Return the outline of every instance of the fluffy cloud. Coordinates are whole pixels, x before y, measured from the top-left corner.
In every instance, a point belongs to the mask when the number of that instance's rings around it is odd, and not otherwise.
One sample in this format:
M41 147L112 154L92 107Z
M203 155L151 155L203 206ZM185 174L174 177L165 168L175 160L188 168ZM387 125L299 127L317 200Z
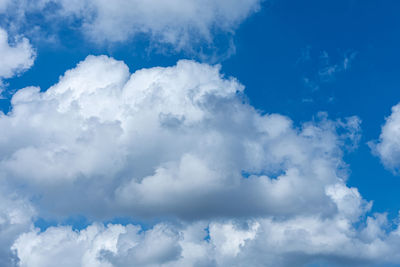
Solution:
M171 1L153 0L149 1L139 0L119 0L115 1L93 0L76 1L60 0L42 0L38 1L20 0L14 2L0 4L0 13L7 5L9 15L14 17L12 23L16 25L16 16L18 23L23 23L26 18L26 14L41 12L53 24L62 18L70 22L78 23L83 33L91 40L98 43L105 43L122 42L141 35L147 35L156 44L170 45L178 50L191 50L193 44L202 43L212 44L214 32L232 34L237 27L246 17L260 9L260 0L222 0L218 1L206 0L175 0Z
M2 80L6 78L10 78L30 68L33 64L36 54L34 50L27 39L21 37L17 37L10 41L7 31L1 28L0 29L0 56L1 60L0 67L0 89L2 86ZM0 1L0 12L3 5Z
M0 128L9 130L0 135L0 176L10 192L27 197L39 216L49 217L56 220L82 214L92 220L102 221L120 216L159 222L148 230L132 225L94 224L79 231L67 226L52 227L43 232L30 228L35 212L28 213L23 225L4 247L8 254L12 241L13 259L20 259L19 266L159 266L283 266L303 265L320 260L332 263L398 262L397 251L400 242L397 226L393 227L384 214L368 216L372 204L363 199L357 189L346 186L347 168L342 159L343 149L354 148L359 138L359 119L355 117L333 121L321 112L314 120L297 126L287 117L277 114L264 114L250 106L243 96L244 87L237 80L221 75L219 67L184 60L171 67L143 69L131 74L124 63L105 56L89 56L75 68L66 72L55 85L43 92L37 87L22 88L12 98L12 111L0 116Z
M312 263L324 263L324 266L343 266L370 265L386 263L398 263L400 259L398 252L400 233L398 228L388 233L384 230L390 227L385 216L368 217L366 223L360 229L356 229L349 218L342 214L332 218L300 217L284 221L268 218L253 220L200 222L181 226L159 224L148 230L142 230L139 226L106 225L94 224L80 231L74 231L68 227L52 227L43 232L33 231L21 235L12 247L20 259L20 266L28 267L43 266L186 266L303 266Z
M11 247L16 238L23 232L29 231L33 229L32 219L35 215L35 212L33 208L27 200L22 198L15 193L11 193L7 186L2 182L0 189L0 266L13 266L18 260L15 254L12 253Z
M384 166L395 173L399 173L400 163L400 105L392 106L392 113L386 120L385 124L383 125L381 133L378 142L369 142L373 152L378 156L379 156Z
M63 76L57 84L42 93L38 88L30 87L18 91L12 99L13 110L0 118L0 127L10 129L0 139L0 175L15 185L24 184L25 194L36 196L41 208L65 216L82 213L97 218L108 218L119 215L133 215L146 218L169 216L192 220L219 216L226 217L274 215L289 216L296 214L332 214L336 209L325 187L346 181L340 146L348 136L353 139L358 126L357 118L334 122L327 120L323 114L314 122L306 123L296 129L288 118L276 114L262 115L244 102L241 96L243 86L231 78L224 78L219 72L219 67L181 60L175 67L144 69L131 74L125 64L110 58L91 56ZM339 127L350 134L339 136L335 131Z
M160 42L176 45L178 48L186 46L190 41L190 39L199 36L207 41L211 41L213 27L225 31L232 31L241 21L258 8L260 0L230 1L206 1L193 0L189 1L177 0L167 2L158 0L147 1L137 0L111 2L100 0L91 1L86 4L89 8L78 10L79 14L84 14L85 21L83 27L86 34L96 41L123 41L139 33L148 33L153 36ZM63 1L63 5L66 11L75 14L77 10L69 8L70 2Z
M12 249L17 250L20 261L20 266L76 266L113 266L110 261L116 261L118 266L155 266L172 261L177 260L181 253L181 247L178 242L180 239L178 234L165 225L157 225L153 229L143 232L140 227L130 225L126 226L118 225L109 225L105 227L96 223L81 231L74 231L68 227L52 227L41 233L34 231L21 235L14 245Z

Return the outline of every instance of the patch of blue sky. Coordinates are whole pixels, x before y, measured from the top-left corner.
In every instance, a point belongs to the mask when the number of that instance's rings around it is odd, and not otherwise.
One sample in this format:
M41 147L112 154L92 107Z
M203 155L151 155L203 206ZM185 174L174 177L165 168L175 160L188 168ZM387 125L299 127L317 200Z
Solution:
M34 226L42 232L46 231L49 227L66 226L70 226L74 230L79 231L85 229L90 225L94 223L98 223L98 220L89 220L86 216L82 215L76 215L60 220L52 218L46 218L38 217L34 222ZM106 226L109 224L117 224L125 226L128 225L133 225L140 226L143 231L150 229L160 221L140 221L127 217L115 217L115 218L107 220L102 221L102 225Z

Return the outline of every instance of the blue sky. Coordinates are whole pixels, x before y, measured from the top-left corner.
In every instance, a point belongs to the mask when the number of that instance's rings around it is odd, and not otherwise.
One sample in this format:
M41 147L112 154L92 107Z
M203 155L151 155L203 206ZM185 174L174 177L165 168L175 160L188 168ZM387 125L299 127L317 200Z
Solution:
M36 54L33 66L13 70L13 75L2 75L0 67L0 77L3 81L3 99L0 99L0 108L5 114L1 123L4 132L11 131L0 141L2 166L5 170L1 175L5 194L24 194L35 213L27 220L41 230L35 236L40 242L51 244L49 228L54 230L53 236L65 234L60 225L66 225L82 231L92 227L103 234L112 228L103 229L95 223L117 225L136 225L149 235L138 235L144 247L132 254L116 249L110 255L105 248L101 261L67 263L85 266L99 266L102 261L118 266L135 263L142 267L157 264L168 266L198 266L231 266L232 262L238 262L239 266L270 266L313 266L322 260L324 266L344 266L356 264L376 266L400 266L400 257L383 249L369 252L372 256L365 255L356 248L349 248L352 254L340 253L328 242L327 251L317 251L315 243L309 244L305 240L322 237L309 236L296 240L308 248L303 251L296 246L293 250L277 249L263 258L257 252L257 248L264 246L261 240L268 237L268 229L277 229L283 225L307 225L307 218L320 218L321 226L332 227L325 218L338 218L343 215L354 228L348 230L364 242L375 247L375 239L370 236L373 230L368 230L368 216L377 225L376 238L393 247L398 243L391 234L396 235L400 198L398 192L400 177L395 171L400 164L397 138L400 134L400 121L396 119L397 112L391 108L400 102L399 62L400 58L400 5L399 1L353 0L322 1L314 0L295 1L283 0L263 1L247 0L249 6L237 6L237 0L225 17L216 12L216 18L202 17L178 19L178 26L166 16L161 26L152 24L152 15L136 13L122 13L129 18L138 17L137 21L126 23L129 27L140 28L133 32L120 30L125 37L121 40L112 39L119 37L108 31L108 23L115 27L106 15L93 22L85 9L79 13L73 13L62 0L52 1L43 1L44 7L33 8L28 1L19 1L18 10L26 12L22 19L13 5L9 4L14 11L2 12L0 0L0 27L7 32L11 46L26 37ZM103 171L101 166L87 168L74 161L58 161L57 155L47 157L49 147L53 148L53 141L63 151L74 152L78 145L67 143L69 132L74 133L75 122L64 115L52 122L52 115L48 119L51 127L38 121L38 130L29 124L37 118L46 118L46 114L58 113L61 106L53 110L50 102L43 102L48 96L31 96L22 92L20 110L28 109L26 115L13 115L13 109L20 104L11 105L11 98L24 87L39 86L43 95L54 84L54 100L64 104L62 88L73 87L69 82L79 76L80 90L90 90L83 77L87 72L99 70L99 75L107 76L110 69L102 72L102 64L114 64L108 58L87 59L88 55L105 55L125 63L131 74L142 69L151 77L152 68L175 66L180 59L192 60L173 68L166 77L157 78L163 91L155 91L154 99L166 97L164 101L152 100L161 108L158 115L161 125L169 125L174 136L183 140L190 138L177 129L183 124L194 139L188 143L204 142L209 145L203 138L217 132L229 142L215 141L215 149L210 147L210 158L200 149L178 142L172 148L163 143L172 136L160 134L158 128L145 128L142 135L130 138L139 138L137 143L124 143L128 152L121 161L106 167L114 170ZM298 195L304 205L292 209L282 204L286 198L268 200L264 207L260 199L253 203L251 195L258 196L256 191L243 196L248 188L245 182L240 182L242 186L228 194L223 188L214 195L199 195L199 200L189 201L190 209L182 204L191 191L178 192L176 202L155 207L152 203L163 203L163 199L152 200L129 198L142 190L150 195L171 196L163 188L169 186L157 180L165 173L172 173L163 180L186 173L185 164L194 172L192 179L202 181L193 192L213 191L215 184L205 176L213 177L215 171L227 177L235 176L226 166L234 166L236 161L243 163L243 169L249 176L241 179L264 179L265 175L273 180L295 168L299 169L306 188L318 188L324 179L326 195L320 197L300 190L291 192L291 196ZM184 245L175 251L168 251L163 254L172 255L162 262L162 256L150 255L149 259L137 258L139 254L148 255L144 251L148 236L154 235L159 224L171 224L169 231L159 230L169 238L177 231L184 235L197 224L215 230L215 240L211 237L215 258L198 260L190 258L179 263L178 251L187 251ZM115 137L111 125L118 120L107 122L104 127L110 127L110 131L104 132L100 126L108 116L103 113L95 114L91 123L84 113L85 123L94 129L93 139L86 148L97 155L109 154L111 158L91 159L91 153L78 159L82 162L88 161L87 166L109 162L121 154L113 149L121 144L102 145ZM183 103L181 115L178 101L181 83L176 77L189 76L188 81L199 81L190 91L209 83L221 92L207 91L206 109L200 111L213 116L201 124ZM18 234L8 241L17 251L20 266L50 266L52 259L44 254L27 253L23 244L34 244L33 236ZM255 133L260 126L253 126L251 120L259 120L271 114L280 114L275 123L265 127L277 130L290 119L293 125L280 134L283 138L267 144ZM48 172L33 171L37 181L31 182L28 173L36 161L21 156L24 147L39 149L35 158L44 158L56 166ZM245 146L249 143L260 144L266 152L249 156L235 146L242 138ZM142 183L127 182L127 177L136 176L143 180L152 177L162 189L141 188ZM310 167L291 152L277 161L286 145L290 147L299 147L299 153L309 157ZM224 203L232 197L243 197L243 209L233 210ZM126 121L120 120L121 125L136 123L146 125L147 120L138 115L133 115ZM84 99L95 106L114 105L93 94L91 100ZM229 77L233 77L245 87L244 95L238 96L241 89L238 84L230 85L236 88L233 93L228 85ZM67 185L44 179L47 175L57 180L70 175L74 182ZM340 197L339 189L328 191L337 181L351 196ZM321 168L328 168L323 172L313 172L317 159L327 157ZM217 237L228 235L224 240L230 244L236 244L228 238L237 234L238 246L231 248ZM88 191L88 202L80 207L80 195L85 193L85 186L96 189ZM74 14L46 19L47 14L61 10ZM354 124L361 122L356 130L345 120L352 116ZM381 223L379 215L373 213L387 214L388 223ZM217 79L212 69L219 64L221 74ZM71 174L61 166L72 164L71 169L79 171ZM164 103L175 103L179 108L169 110L170 106L164 107ZM66 71L72 69L71 78L60 78ZM175 39L165 41L167 31L172 30L171 34ZM217 168L211 163L202 163L214 160L213 154L219 162ZM235 12L246 8L250 10L239 15L234 17ZM318 112L327 112L327 119L318 117ZM105 205L104 212L90 205ZM110 83L110 88L121 86L119 81ZM221 6L215 7L220 12L225 12L223 0ZM210 11L205 7L205 14L214 14L210 3ZM119 195L130 204L120 204ZM106 202L96 202L97 198L105 196ZM348 210L355 206L358 210L348 215ZM118 75L125 75L122 67L118 67ZM32 135L22 136L24 131L34 131ZM116 188L109 196L106 187ZM71 125L71 129L61 123L63 119ZM102 176L113 177L113 181L103 180ZM77 67L78 62L86 62L85 67ZM272 189L264 194L280 194ZM18 116L27 117L27 121L17 120ZM335 179L328 175L331 171L336 173ZM165 159L157 154L163 152L167 155ZM142 24L147 26L148 30L140 30ZM79 97L73 100L83 106ZM57 194L63 187L67 188L64 193ZM258 227L263 230L264 236L257 232ZM60 238L59 244L70 242ZM342 144L350 141L352 148ZM275 226L267 220L280 222ZM339 230L330 237L340 236ZM147 111L146 103L139 107ZM132 4L139 4L139 0L132 0ZM106 138L97 143L96 138ZM280 242L290 242L291 237ZM102 33L108 40L102 41ZM174 172L175 164L180 171ZM332 203L326 200L327 196L332 199ZM276 148L272 143L282 144ZM12 168L21 168L21 173ZM90 182L98 178L101 182ZM368 201L374 204L368 208ZM258 157L263 158L258 165ZM328 178L318 178L319 174ZM238 226L247 224L243 229ZM357 193L350 188L356 188Z

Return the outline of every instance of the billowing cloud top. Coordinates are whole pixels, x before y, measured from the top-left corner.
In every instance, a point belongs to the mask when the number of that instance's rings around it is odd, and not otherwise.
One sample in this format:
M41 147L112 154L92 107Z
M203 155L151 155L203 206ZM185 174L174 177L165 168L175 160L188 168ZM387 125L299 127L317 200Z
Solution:
M0 118L0 126L9 130L0 141L2 152L0 166L7 179L31 185L41 197L42 204L55 212L93 213L93 217L126 214L138 216L175 216L186 219L204 219L216 216L290 215L316 212L327 215L335 210L333 198L326 193L326 185L341 183L347 178L337 170L342 164L340 146L345 140L335 134L335 127L344 127L351 132L357 131L357 124L351 123L357 118L349 118L346 124L331 122L322 117L317 123L306 123L299 129L294 128L288 118L275 114L263 116L240 98L243 87L234 78L225 79L219 72L219 67L181 60L175 67L144 69L130 75L127 66L123 63L104 56L98 57L90 56L74 69L67 72L58 83L43 93L37 88L31 87L20 90L12 98L13 111ZM101 210L93 209L94 203L101 206Z
M12 111L0 116L0 128L9 129L0 136L0 173L6 206L1 206L0 235L5 242L0 251L9 264L17 262L21 266L231 266L300 266L318 260L353 264L365 262L399 262L398 249L400 235L398 229L388 230L390 225L384 214L366 216L372 204L363 199L357 189L346 186L347 173L342 148L358 140L360 122L357 116L331 122L322 112L314 121L295 126L289 118L278 114L262 114L246 102L243 93L244 88L236 79L222 76L219 67L184 60L171 67L143 69L131 74L124 63L105 56L89 56L75 68L66 72L55 85L42 93L37 87L22 88L12 97ZM158 222L147 230L139 226L95 223L78 232L67 226L54 226L42 232L32 226L32 221L39 216L60 219L80 214L99 221L120 217Z

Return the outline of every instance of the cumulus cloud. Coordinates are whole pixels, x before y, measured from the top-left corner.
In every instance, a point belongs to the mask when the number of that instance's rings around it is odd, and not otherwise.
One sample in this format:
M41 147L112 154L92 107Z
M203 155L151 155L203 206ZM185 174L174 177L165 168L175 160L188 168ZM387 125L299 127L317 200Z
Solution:
M400 163L400 105L398 104L393 106L391 115L387 118L385 123L382 127L381 133L379 139L375 142L369 142L370 146L372 149L373 153L379 156L384 166L395 173L399 173Z
M53 23L62 20L73 23L74 27L78 26L86 37L90 40L100 44L108 43L123 42L142 35L147 35L156 46L160 44L170 46L179 51L183 49L187 51L192 50L194 45L204 43L212 45L215 33L223 33L231 36L239 24L251 14L257 11L260 7L261 0L222 0L218 1L206 0L175 0L171 1L153 0L149 1L139 0L119 0L115 1L93 0L76 1L60 0L43 0L37 1L19 0L7 5L3 3L0 7L0 12L8 7L8 15L19 19L13 19L12 25L25 23L28 14L37 13L45 14L45 21Z
M120 225L108 225L105 227L99 224L95 224L81 231L74 231L69 227L52 227L41 233L34 231L21 235L12 247L17 251L20 259L19 266L89 266L113 266L110 262L116 262L117 266L158 266L172 261L176 261L180 256L182 248L179 243L180 238L178 233L166 225L157 225L152 229L144 232L140 227L131 225L124 226Z
M360 120L356 117L332 121L322 112L311 121L296 126L288 117L277 114L264 114L252 107L243 96L244 87L235 79L221 74L220 67L183 60L171 67L160 67L138 70L132 74L123 62L104 56L90 56L62 76L57 84L44 91L36 87L20 89L11 99L12 111L0 115L0 128L9 130L0 135L0 177L7 185L7 191L31 200L28 207L34 207L22 227L4 247L8 253L13 242L10 261L18 259L20 266L201 266L300 266L320 260L330 263L344 262L349 264L399 261L396 252L399 242L397 226L392 226L384 214L368 215L372 204L362 198L357 189L346 186L347 167L343 160L343 150L355 148L360 136ZM159 222L149 229L143 229L139 226L95 223L82 230L75 230L67 226L55 226L43 231L31 228L31 221L37 216L59 220L81 214L93 221L103 221L122 216L137 220Z
M252 220L237 220L201 222L178 226L159 224L148 230L132 225L123 226L110 224L106 226L95 224L79 231L74 231L68 227L52 227L41 233L36 230L21 235L13 245L13 249L20 259L20 266L86 266L238 266L305 266L312 263L323 263L327 266L361 266L388 263L398 263L400 259L398 252L400 233L397 227L389 233L385 231L389 226L387 218L381 214L374 217L368 217L366 222L359 230L352 225L352 214L339 213L336 217L325 219L313 216L299 217L284 221L267 218ZM347 194L352 194L347 188Z
M0 65L0 90L2 87L4 79L12 77L19 74L28 69L33 65L36 54L30 43L27 38L20 37L16 37L9 41L9 36L6 30L5 30L0 27L0 56L1 60ZM0 4L0 11L4 4Z
M74 69L67 71L57 84L43 92L32 86L16 92L12 99L12 111L0 118L0 126L10 130L0 138L0 161L1 175L11 183L24 185L28 192L37 196L41 208L63 215L82 213L98 218L129 214L140 217L171 216L192 220L223 216L259 216L267 214L286 216L301 213L331 214L336 209L325 190L326 186L347 180L346 172L340 170L343 166L341 147L348 138L337 133L338 129L356 135L358 124L354 117L349 122L330 122L323 114L313 122L306 123L297 129L288 118L277 114L263 115L244 102L242 96L243 86L232 78L224 78L219 72L219 67L182 60L175 67L144 69L130 75L126 64L104 56L98 57L90 56Z
M12 252L11 247L16 238L22 233L33 230L33 219L36 213L34 209L27 199L25 199L14 193L2 182L0 189L0 266L14 266L14 264L18 262L17 256Z

